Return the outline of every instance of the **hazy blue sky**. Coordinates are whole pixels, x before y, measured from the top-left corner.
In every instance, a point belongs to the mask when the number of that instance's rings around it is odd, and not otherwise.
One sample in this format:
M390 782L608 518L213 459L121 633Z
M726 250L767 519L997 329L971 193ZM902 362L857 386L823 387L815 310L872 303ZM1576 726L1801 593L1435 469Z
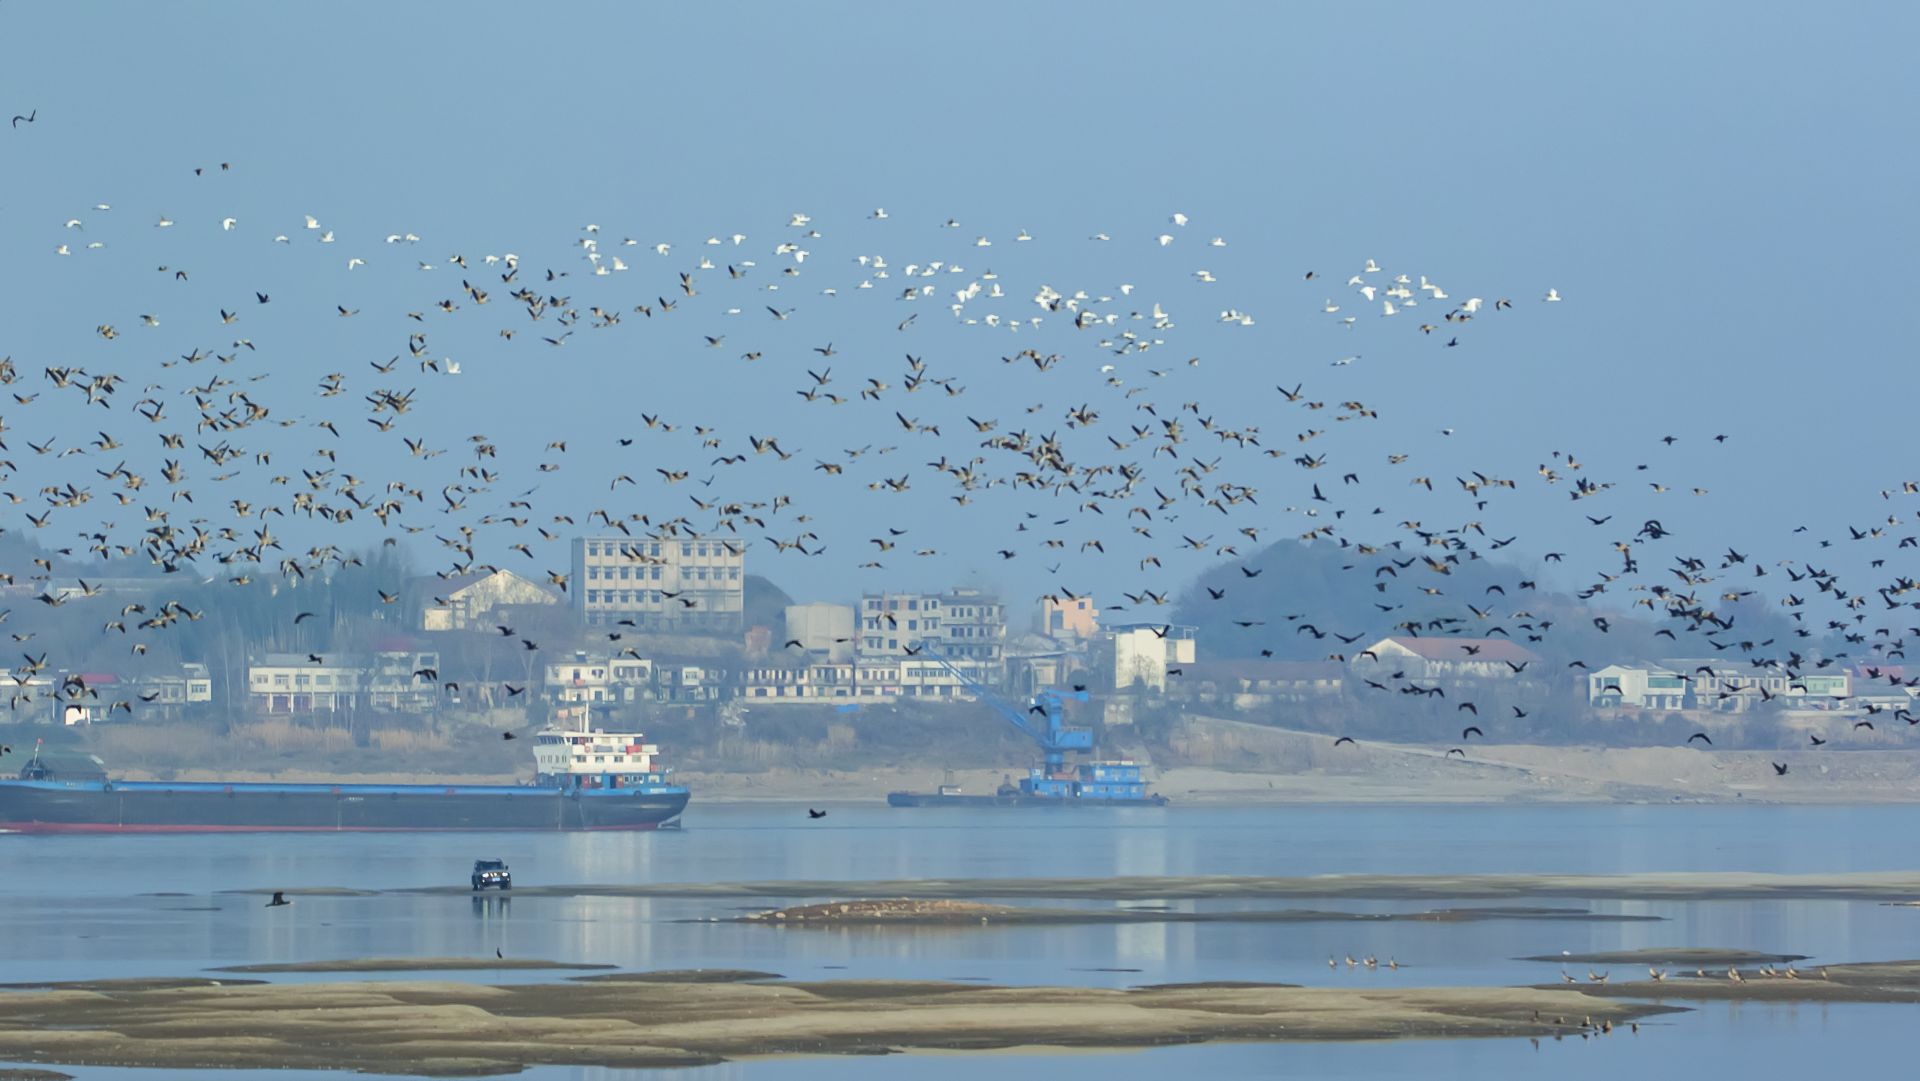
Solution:
M699 495L793 496L830 547L820 560L760 553L754 567L801 596L972 580L1021 598L1061 580L1109 590L1137 582L1132 556L1073 564L1072 546L1125 524L1077 517L1063 572L1025 536L1017 560L997 558L1022 510L1066 517L1072 503L991 491L962 509L922 462L975 444L963 415L1049 432L1081 401L1103 411L1092 441L1136 419L1097 369L1107 358L1059 322L1029 340L952 326L945 295L991 266L1021 315L1037 282L1099 294L1139 282L1118 310L1164 302L1180 324L1161 351L1114 362L1168 412L1184 400L1292 455L1300 430L1337 427L1280 400L1276 383L1379 410L1315 442L1341 468L1310 472L1245 451L1225 479L1261 487L1248 518L1284 537L1310 526L1284 509L1354 467L1365 481L1342 505L1454 526L1472 515L1450 479L1475 468L1522 482L1486 516L1522 559L1579 545L1587 569L1613 561L1582 512L1664 520L1702 554L1732 542L1785 556L1796 524L1827 534L1912 510L1876 495L1907 476L1912 333L1903 282L1920 212L1914 201L1917 9L1897 4L765 4L53 4L8 0L0 9L0 114L39 112L0 138L0 349L28 373L62 362L183 387L213 370L157 369L163 357L249 335L263 350L223 374L273 374L253 392L279 416L342 415L373 386L423 386L410 431L441 447L486 431L518 469L478 511L538 483L539 516L605 506L689 514L688 485L658 485L655 465L712 473L689 431L612 456L644 412L721 427L729 454L753 431L801 453L781 470L757 459ZM545 347L479 256L508 251L575 276L535 288L624 306L668 292L708 235L748 234L714 259L758 262L744 284L711 270L675 315ZM1352 296L1343 282L1370 258L1464 296L1514 297L1516 311L1482 316L1454 350ZM964 398L890 395L865 413L801 404L806 368L830 362L845 394L870 374L898 384L906 351L969 386ZM32 457L19 442L60 430L71 447L106 421L58 391L27 407L2 401L22 486L105 463ZM912 309L893 300L902 280L854 298L860 253L967 264ZM1552 450L1571 450L1618 493L1570 506L1564 488L1527 484ZM416 324L402 314L458 294L457 251L495 294L489 316ZM341 465L378 483L418 466L356 418ZM814 217L806 274L768 295L793 212ZM837 486L802 466L867 442L904 447L884 469L867 459ZM410 330L464 364L460 379L421 380L403 353ZM888 524L914 529L883 572L858 569L864 540ZM575 242L589 221L629 276L589 278ZM1044 376L996 360L1028 344L1068 358ZM869 493L865 484L908 461L915 480L910 497ZM570 436L562 471L534 473L541 444ZM901 433L892 408L942 424L940 440ZM145 423L119 457L159 469ZM1207 560L1192 552L1154 581L1176 588ZM322 403L312 388L330 370L349 374L342 398ZM624 236L676 244L672 257L613 247ZM1319 311L1328 297L1360 316L1350 331ZM301 225L307 213L339 236L323 249ZM366 366L398 352L403 364L384 382ZM1251 328L1216 322L1226 308L1254 314ZM1409 488L1409 470L1432 475L1441 493ZM912 560L916 543L937 543L948 558ZM607 477L623 471L641 482L609 495ZM798 309L775 325L761 304ZM190 285L154 270L191 267Z

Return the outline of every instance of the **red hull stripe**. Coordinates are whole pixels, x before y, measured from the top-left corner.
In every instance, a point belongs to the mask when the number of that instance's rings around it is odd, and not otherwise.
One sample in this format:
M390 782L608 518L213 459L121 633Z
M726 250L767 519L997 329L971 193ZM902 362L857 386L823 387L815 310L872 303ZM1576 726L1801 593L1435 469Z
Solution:
M0 832L29 834L112 833L312 833L371 832L394 833L421 832L594 832L651 830L659 828L662 823L584 827L579 829L563 830L547 827L374 827L147 824L0 822Z

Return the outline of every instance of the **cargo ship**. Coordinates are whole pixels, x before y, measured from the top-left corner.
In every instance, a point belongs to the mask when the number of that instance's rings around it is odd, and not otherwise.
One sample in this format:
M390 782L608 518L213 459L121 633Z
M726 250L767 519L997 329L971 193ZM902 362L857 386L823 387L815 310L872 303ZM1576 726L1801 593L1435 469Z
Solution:
M124 781L110 779L98 765L77 768L46 762L38 747L15 779L0 779L0 833L133 833L423 831L595 831L656 829L675 825L691 794L669 780L670 769L655 764L660 750L641 735L583 728L548 727L531 739L535 767L532 780L518 785L413 785Z

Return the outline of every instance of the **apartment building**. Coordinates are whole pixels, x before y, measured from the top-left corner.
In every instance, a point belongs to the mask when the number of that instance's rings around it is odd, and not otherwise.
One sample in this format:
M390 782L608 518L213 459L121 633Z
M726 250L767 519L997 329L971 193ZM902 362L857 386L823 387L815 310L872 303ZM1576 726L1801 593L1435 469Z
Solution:
M366 708L387 712L426 713L438 706L441 683L420 673L439 671L439 654L433 651L385 650L369 654L326 654L271 653L248 661L248 695L254 710L271 715L305 714Z
M863 595L859 607L855 662L863 666L882 664L898 667L901 662L917 657L943 657L978 682L997 687L1005 682L1005 607L997 598L976 589L957 588L941 593L884 593ZM927 686L945 685L936 679Z
M600 536L573 539L569 596L576 616L587 625L610 625L627 621L636 628L658 631L678 630L737 634L742 626L744 603L744 542L729 538Z

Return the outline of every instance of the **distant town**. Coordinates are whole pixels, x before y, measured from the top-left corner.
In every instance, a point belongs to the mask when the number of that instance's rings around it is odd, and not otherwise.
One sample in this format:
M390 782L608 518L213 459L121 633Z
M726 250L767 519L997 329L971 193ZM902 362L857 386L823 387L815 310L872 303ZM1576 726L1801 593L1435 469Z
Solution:
M1213 657L1195 625L1106 621L1095 597L1046 595L1010 612L1006 599L974 589L867 592L850 601L751 598L745 545L724 539L613 537L575 538L571 572L558 587L504 569L414 580L408 604L394 604L352 648L255 648L296 641L278 632L248 641L243 658L196 657L128 669L42 670L14 676L13 721L64 726L127 724L208 716L275 719L311 724L478 719L495 727L555 720L578 728L605 714L670 706L736 719L751 710L814 706L855 713L869 706L973 701L984 689L1016 697L1051 689L1084 691L1091 718L1111 727L1129 725L1142 710L1182 710L1332 731L1368 711L1460 715L1463 722L1579 708L1587 719L1659 723L1669 719L1711 733L1716 723L1763 715L1775 722L1769 733L1824 732L1836 721L1913 721L1914 680L1899 665L1824 664L1797 671L1716 657L1549 667L1540 655L1507 638L1407 633L1353 642L1327 660ZM158 579L91 582L93 592L127 594L129 615L145 614ZM320 614L295 613L295 629ZM1606 740L1604 724L1584 737Z

